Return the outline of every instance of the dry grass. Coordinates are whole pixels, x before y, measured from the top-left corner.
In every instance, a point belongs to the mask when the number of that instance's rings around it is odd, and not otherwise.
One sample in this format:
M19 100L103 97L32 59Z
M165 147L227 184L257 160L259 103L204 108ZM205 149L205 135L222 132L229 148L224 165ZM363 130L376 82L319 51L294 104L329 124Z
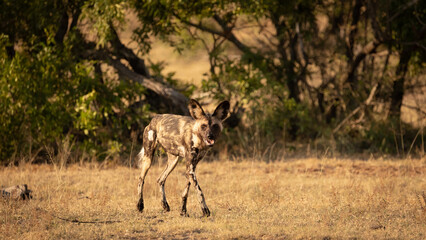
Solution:
M369 160L302 159L283 162L268 163L246 160L239 162L201 162L197 168L198 176L212 214L211 218L202 218L192 187L188 204L189 218L179 216L180 196L185 184L184 165L180 164L170 176L166 185L171 212L165 213L161 210L159 190L155 182L164 164L156 164L150 169L145 189L145 213L136 212L138 170L122 167L102 169L95 165L81 166L75 165L59 171L53 166L42 165L0 169L0 186L27 183L34 192L34 199L29 202L0 200L0 235L2 239L121 239L156 238L190 239L215 238L296 239L303 238L324 239L371 238L426 239L426 209L425 202L426 176L426 160Z

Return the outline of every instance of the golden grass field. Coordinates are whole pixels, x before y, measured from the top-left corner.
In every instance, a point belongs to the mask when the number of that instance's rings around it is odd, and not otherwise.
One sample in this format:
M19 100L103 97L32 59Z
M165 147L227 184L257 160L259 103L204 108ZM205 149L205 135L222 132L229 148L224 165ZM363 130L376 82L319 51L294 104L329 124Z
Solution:
M202 218L194 191L191 187L188 203L189 218L179 216L180 196L185 184L184 164L179 164L169 177L166 186L171 212L163 212L160 203L160 193L156 181L165 163L158 161L151 168L145 184L145 209L143 214L136 211L138 169L120 166L104 167L95 164L73 165L61 170L51 165L30 165L0 168L0 185L6 186L27 183L33 191L33 199L29 201L0 200L0 239L202 239L426 239L426 159L408 160L380 160L327 159L307 158L267 163L252 160L203 162L198 165L197 176L212 214L210 218Z

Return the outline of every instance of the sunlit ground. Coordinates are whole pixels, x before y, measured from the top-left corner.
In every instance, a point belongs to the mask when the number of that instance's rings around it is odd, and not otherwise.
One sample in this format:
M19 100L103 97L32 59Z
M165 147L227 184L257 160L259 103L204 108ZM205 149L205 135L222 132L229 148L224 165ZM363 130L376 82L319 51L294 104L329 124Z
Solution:
M240 162L219 161L215 162L201 162L197 169L197 176L212 214L210 218L203 218L193 189L191 188L188 204L189 217L179 216L180 196L185 185L184 164L179 164L166 183L166 190L171 211L167 213L162 211L159 190L156 181L165 163L155 163L147 176L145 188L145 212L140 214L136 209L138 169L119 167L101 168L97 165L73 165L61 170L48 165L5 168L0 170L0 184L6 186L25 183L35 192L32 201L15 201L0 200L0 234L3 239L107 239L170 238L179 239L248 238L281 239L308 238L321 239L325 238L338 239L356 238L361 239L422 239L426 238L426 192L426 160L372 160L366 161L343 159L323 159L310 158L283 162L266 163L245 159Z

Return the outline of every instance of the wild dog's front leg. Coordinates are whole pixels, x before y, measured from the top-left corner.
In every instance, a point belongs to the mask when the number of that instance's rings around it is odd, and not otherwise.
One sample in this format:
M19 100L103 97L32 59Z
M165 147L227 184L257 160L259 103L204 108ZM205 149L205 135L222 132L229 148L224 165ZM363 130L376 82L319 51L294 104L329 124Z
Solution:
M200 205L203 216L207 217L210 216L210 212L206 204L203 192L202 192L201 188L198 183L195 173L196 164L192 163L191 165L190 163L188 175L190 179L190 180L194 186L195 190L197 191L197 195L198 201Z
M190 175L189 177L188 170L186 175L187 179L187 184L183 192L182 197L182 201L181 216L185 216L188 217L186 205L187 205L187 201L189 189L191 184L190 179Z
M197 156L197 151L193 150L195 151L188 152L187 154L192 157L188 158L186 158L186 172L185 176L187 179L187 184L182 194L182 201L181 216L186 216L186 217L190 216L187 214L187 209L186 204L187 206L187 200L190 187L191 183L191 177L189 173L190 173L190 167Z

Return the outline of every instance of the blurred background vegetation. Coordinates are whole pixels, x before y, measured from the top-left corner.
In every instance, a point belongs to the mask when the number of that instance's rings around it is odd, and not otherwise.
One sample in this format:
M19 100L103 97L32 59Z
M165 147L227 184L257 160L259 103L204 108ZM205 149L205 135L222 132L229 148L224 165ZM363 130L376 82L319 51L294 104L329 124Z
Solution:
M224 99L230 100L232 113L226 123L227 127L216 151L218 155L227 158L238 155L266 159L275 159L295 153L314 154L390 154L404 157L413 155L424 156L424 130L426 110L426 1L380 0L346 0L234 1L202 0L198 1L154 0L150 1L98 0L67 0L23 1L1 0L0 8L0 164L15 164L20 161L33 162L114 161L131 163L140 146L143 129L155 113L187 114L186 103L189 98L196 98L208 106Z

